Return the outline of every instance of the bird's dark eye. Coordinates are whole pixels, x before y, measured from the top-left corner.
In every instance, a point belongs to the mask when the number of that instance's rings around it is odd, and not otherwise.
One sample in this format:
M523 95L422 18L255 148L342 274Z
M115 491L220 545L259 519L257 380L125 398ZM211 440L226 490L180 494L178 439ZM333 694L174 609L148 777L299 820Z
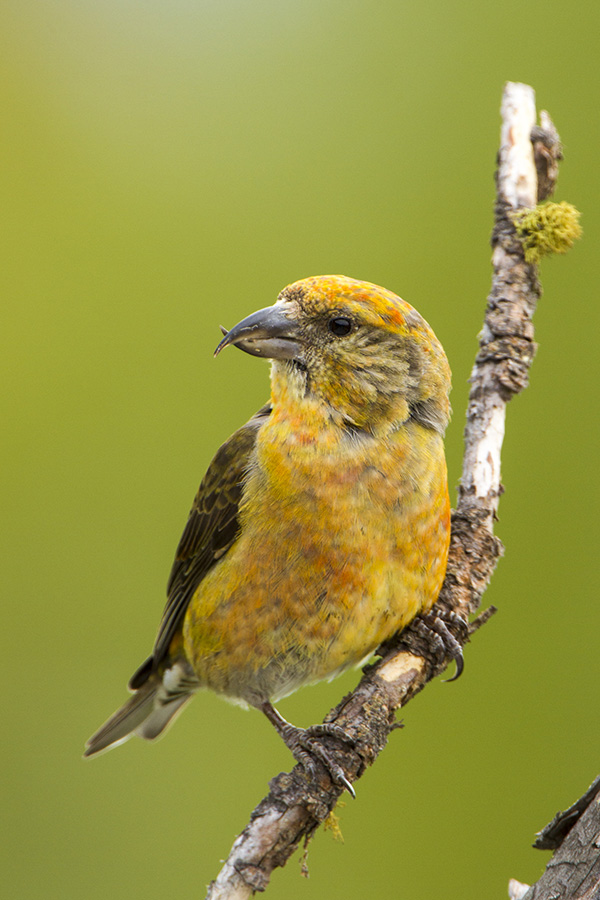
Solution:
M352 321L346 317L334 317L328 321L328 328L331 333L337 336L345 336L349 334L352 329Z

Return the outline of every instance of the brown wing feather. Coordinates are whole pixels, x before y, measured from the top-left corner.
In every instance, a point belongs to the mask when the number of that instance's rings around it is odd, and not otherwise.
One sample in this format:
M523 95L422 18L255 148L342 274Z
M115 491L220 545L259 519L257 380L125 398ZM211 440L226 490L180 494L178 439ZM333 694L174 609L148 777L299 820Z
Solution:
M271 405L266 405L220 447L208 468L196 496L177 549L167 588L168 597L152 654L133 675L129 683L130 689L136 690L142 685L165 657L192 597L207 572L229 549L235 541L239 531L238 512L243 486L243 478L255 444L258 432L271 412Z

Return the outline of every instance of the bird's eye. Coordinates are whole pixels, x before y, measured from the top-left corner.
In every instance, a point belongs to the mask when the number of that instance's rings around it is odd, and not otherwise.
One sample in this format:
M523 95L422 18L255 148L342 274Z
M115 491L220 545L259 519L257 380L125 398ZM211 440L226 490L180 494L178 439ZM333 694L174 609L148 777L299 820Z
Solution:
M334 317L328 321L328 328L331 333L337 336L345 336L349 334L352 329L352 321L346 317Z

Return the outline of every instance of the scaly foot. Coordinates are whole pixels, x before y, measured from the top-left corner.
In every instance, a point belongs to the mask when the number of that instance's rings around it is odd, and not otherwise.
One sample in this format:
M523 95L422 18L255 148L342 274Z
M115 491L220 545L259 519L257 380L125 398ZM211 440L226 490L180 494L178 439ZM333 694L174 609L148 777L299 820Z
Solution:
M333 782L342 787L355 797L355 791L343 770L319 739L323 737L333 737L351 747L355 747L355 741L340 727L331 723L312 726L306 729L299 728L286 721L273 706L269 701L262 704L261 709L275 728L294 757L310 775L315 775L315 759L325 767Z
M456 673L447 681L451 682L459 678L464 669L464 663L462 643L467 639L467 633L468 626L464 619L453 611L439 610L434 609L428 613L417 617L400 633L400 645L404 644L412 652L421 653L432 662L436 668L441 668L449 657L456 662ZM461 641L457 640L455 633L459 635Z

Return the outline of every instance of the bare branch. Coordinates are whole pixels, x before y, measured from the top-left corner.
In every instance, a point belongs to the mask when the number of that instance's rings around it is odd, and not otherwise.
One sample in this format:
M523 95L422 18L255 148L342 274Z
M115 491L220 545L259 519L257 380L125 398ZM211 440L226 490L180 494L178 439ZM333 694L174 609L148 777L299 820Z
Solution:
M549 824L542 829L537 835L533 846L537 849L556 849L560 847L566 836L583 813L588 807L600 794L600 776L598 776L584 794L566 810L558 813Z
M534 355L532 316L540 293L536 267L525 262L522 246L516 235L510 214L519 207L535 207L538 192L537 173L542 168L554 182L560 143L549 116L535 132L536 151L532 142L535 114L534 92L529 86L508 83L503 96L501 143L498 164L493 249L493 279L472 377L465 435L465 458L456 511L453 517L451 545L447 573L437 606L449 616L461 645L492 613L487 611L467 628L464 622L476 611L503 547L492 531L501 492L500 458L507 401L527 386L527 374ZM249 823L235 842L226 863L208 891L207 900L245 900L256 890L265 890L274 867L283 866L301 841L307 841L336 805L342 789L332 783L324 768L319 777L309 781L302 767L297 765L290 774L280 774L270 782L270 793L253 812ZM334 722L357 741L355 748L342 749L333 741L329 746L350 781L356 780L376 759L396 726L395 713L447 665L447 660L432 659L430 650L419 640L418 629L407 629L395 643L386 645L384 658L367 669L357 688L326 716L326 722Z
M557 848L542 877L533 885L521 894L519 900L598 900L600 896L600 777L598 777L580 799L564 812L560 813L540 832L534 846L541 849ZM510 884L517 883L511 880Z

